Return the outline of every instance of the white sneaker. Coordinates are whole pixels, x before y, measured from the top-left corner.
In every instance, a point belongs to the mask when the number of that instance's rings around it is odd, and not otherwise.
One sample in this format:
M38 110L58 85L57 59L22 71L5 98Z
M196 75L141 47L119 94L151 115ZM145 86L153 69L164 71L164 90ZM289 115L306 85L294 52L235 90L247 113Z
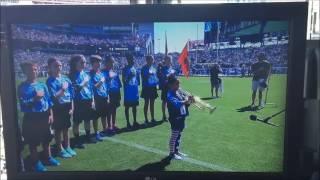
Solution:
M177 152L177 155L185 157L189 156L186 154L181 152Z
M173 159L180 160L184 159L183 158L177 154L174 154Z

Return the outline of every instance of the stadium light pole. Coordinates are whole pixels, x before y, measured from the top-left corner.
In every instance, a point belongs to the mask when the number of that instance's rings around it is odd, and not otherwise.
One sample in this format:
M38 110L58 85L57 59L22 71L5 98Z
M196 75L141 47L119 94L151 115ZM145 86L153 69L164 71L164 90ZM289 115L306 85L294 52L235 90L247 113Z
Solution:
M312 23L313 25L313 0L311 0L311 10L310 17L311 15L310 21L311 19L310 26L310 32L309 35L310 33L310 38L311 40L313 28Z
M158 39L158 52L160 55L160 40L162 39L158 38L157 41Z

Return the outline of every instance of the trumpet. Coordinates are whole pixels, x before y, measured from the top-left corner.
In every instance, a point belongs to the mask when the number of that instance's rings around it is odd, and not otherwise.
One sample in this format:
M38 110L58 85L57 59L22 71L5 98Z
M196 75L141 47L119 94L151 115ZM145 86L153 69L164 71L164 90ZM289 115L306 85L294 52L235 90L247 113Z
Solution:
M191 97L191 104L197 107L198 109L203 110L209 110L209 113L212 114L216 109L216 107L211 105L210 104L203 101L199 96L195 96L191 93L187 91L182 89L183 88L179 88L178 91L179 94L186 100L190 100Z

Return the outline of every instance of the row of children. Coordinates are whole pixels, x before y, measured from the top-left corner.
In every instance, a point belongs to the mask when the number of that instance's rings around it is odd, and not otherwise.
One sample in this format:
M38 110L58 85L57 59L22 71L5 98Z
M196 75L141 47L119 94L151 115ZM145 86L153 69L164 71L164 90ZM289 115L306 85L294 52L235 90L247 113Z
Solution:
M120 90L123 84L125 115L127 123L127 128L135 127L139 126L136 119L137 106L139 105L139 89L140 81L139 74L134 66L134 57L131 55L127 55L127 64L122 72L122 84L117 72L113 71L113 65L115 61L113 57L108 57L105 62L103 70L101 67L102 57L93 54L90 58L91 68L90 72L85 72L86 60L83 55L73 55L70 60L70 72L68 76L61 75L62 66L61 62L55 58L48 59L48 70L49 76L45 84L37 80L37 65L32 63L25 63L21 64L21 68L27 79L18 86L18 96L21 110L24 114L22 128L22 134L25 144L28 144L33 168L36 171L47 171L45 165L52 165L57 166L61 163L51 156L50 145L53 133L58 151L58 155L63 158L70 158L77 154L70 146L70 140L68 131L71 126L71 119L74 119L72 124L75 143L74 147L79 148L84 148L84 140L90 143L95 143L103 140L101 137L115 132L119 129L116 125L116 113L117 109L120 105L121 95ZM164 64L158 73L156 68L153 66L154 60L152 56L146 56L146 65L141 69L142 85L141 97L145 99L144 109L145 123L149 123L148 116L148 110L150 106L151 121L155 123L154 112L154 104L155 100L158 96L157 89L158 84L162 90L161 94L163 115L163 120L166 120L165 109L169 95L168 90L168 77L174 77L175 72L171 67L171 56L166 56L164 60ZM79 126L84 120L84 127L86 134L85 139L80 138ZM41 161L38 156L37 147L41 143L45 158ZM129 119L129 109L132 108L133 118L133 124L131 125ZM102 128L102 132L98 131L98 119L101 118ZM90 135L91 121L92 121L94 131L94 136ZM178 137L175 132L174 142L178 141ZM171 115L168 103L169 119ZM54 133L51 132L53 128Z

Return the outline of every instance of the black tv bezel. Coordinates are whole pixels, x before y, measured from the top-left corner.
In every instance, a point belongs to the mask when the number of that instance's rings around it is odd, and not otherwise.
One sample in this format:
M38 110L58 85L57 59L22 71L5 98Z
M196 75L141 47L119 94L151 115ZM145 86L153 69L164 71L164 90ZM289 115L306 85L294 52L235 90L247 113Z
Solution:
M42 5L20 6L11 6L1 7L2 22L6 24L9 49L9 59L1 59L1 98L3 113L3 118L6 160L8 177L10 179L29 179L44 178L61 179L68 178L86 179L94 177L101 179L106 178L141 179L147 177L153 177L157 179L181 178L194 179L213 178L223 179L227 178L248 179L268 179L272 178L281 179L293 179L300 176L299 169L299 151L302 142L303 104L303 83L306 36L307 8L307 2L292 2L290 3L254 3L232 4L164 5L92 5ZM267 172L172 172L127 172L123 171L115 172L108 171L104 172L91 171L34 173L30 172L22 173L18 172L17 167L18 160L17 157L17 114L14 71L10 29L11 24L35 23L58 24L68 23L77 24L92 24L115 23L138 22L183 22L219 20L289 20L289 40L287 89L284 149L283 172L279 173Z

